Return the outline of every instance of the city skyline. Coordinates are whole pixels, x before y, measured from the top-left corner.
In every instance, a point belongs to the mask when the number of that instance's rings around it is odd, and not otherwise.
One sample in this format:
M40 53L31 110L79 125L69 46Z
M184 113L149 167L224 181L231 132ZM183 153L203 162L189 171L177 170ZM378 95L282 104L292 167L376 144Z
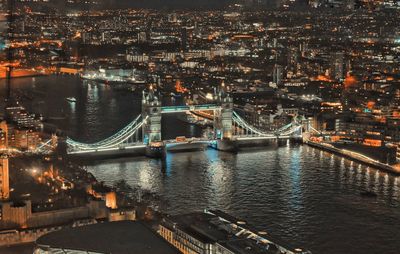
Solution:
M206 254L265 253L277 254L344 253L359 254L374 253L397 254L400 245L396 238L400 228L398 221L400 210L400 7L400 1L384 0L313 0L171 1L55 0L2 0L0 4L0 217L0 253L73 253L80 252L113 253L202 253Z

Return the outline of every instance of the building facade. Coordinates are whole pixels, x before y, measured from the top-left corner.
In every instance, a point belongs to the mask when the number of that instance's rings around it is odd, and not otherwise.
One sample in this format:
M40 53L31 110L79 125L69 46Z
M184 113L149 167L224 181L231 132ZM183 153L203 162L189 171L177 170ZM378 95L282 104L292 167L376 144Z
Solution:
M10 194L9 179L9 164L8 157L4 156L1 156L0 159L0 200L6 200L8 199Z

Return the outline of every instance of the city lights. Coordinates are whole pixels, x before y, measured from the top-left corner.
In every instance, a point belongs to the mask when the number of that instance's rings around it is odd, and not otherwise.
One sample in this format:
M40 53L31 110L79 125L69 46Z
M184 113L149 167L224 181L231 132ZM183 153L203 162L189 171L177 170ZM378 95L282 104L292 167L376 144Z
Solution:
M0 119L0 253L137 253L230 253L332 254L343 253L398 253L400 244L392 238L400 232L397 220L400 195L400 1L384 0L148 0L144 1L116 0L0 0L0 94L2 98Z

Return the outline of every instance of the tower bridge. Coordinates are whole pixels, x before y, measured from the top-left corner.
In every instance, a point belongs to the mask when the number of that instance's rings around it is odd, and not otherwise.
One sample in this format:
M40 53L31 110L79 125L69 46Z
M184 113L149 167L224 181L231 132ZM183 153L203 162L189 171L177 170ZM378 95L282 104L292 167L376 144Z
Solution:
M258 129L247 122L237 113L233 110L233 100L225 91L221 90L214 93L215 103L213 104L170 106L162 106L160 98L151 87L150 90L143 92L142 103L142 113L126 126L116 133L106 139L93 143L82 143L67 137L67 153L71 155L130 155L137 154L146 155L152 157L161 157L165 151L175 151L209 147L223 151L235 152L239 146L246 145L253 145L269 140L276 141L302 138L302 131L303 127L301 122L295 119L289 124L273 132L266 132ZM162 115L167 114L180 113L182 112L197 112L201 115L213 116L213 132L209 137L201 138L192 138L180 140L163 140L161 135L162 125L161 123Z

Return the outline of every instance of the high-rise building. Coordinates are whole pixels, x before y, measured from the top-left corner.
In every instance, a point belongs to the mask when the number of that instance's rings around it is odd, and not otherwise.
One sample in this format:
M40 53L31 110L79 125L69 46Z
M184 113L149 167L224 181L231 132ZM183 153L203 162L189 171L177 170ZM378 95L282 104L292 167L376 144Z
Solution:
M280 85L282 82L283 69L282 66L276 64L273 69L273 81L276 85Z
M6 115L7 122L16 123L17 127L33 129L37 129L40 128L40 122L35 119L35 115L34 114L30 114L25 108L17 103L16 104L8 106L5 113Z
M320 6L321 3L320 0L309 0L308 4L309 2L309 4L312 8L316 8Z
M289 48L287 56L287 69L288 71L293 73L297 73L297 69L299 61L299 56L298 51L296 47L293 47Z
M183 50L185 50L188 46L188 32L186 27L183 27L181 30L181 45Z
M342 80L344 77L344 53L342 52L336 52L331 55L331 60L330 75L332 79L337 80Z
M142 31L137 34L137 39L138 43L146 43L148 41L148 37L146 32L144 31Z
M0 122L0 149L4 150L8 148L8 126L6 122L7 121L4 121Z
M354 10L355 6L355 0L347 0L345 3L345 8L350 10Z
M82 32L81 36L82 40L82 43L85 44L89 44L91 39L91 35L90 32Z
M300 52L302 57L305 57L308 51L308 42L304 41L300 43L299 46L299 52Z
M169 14L168 17L168 21L174 23L178 22L177 21L177 14L175 13L171 13L173 14Z
M3 154L0 158L0 200L6 200L8 199L10 194L9 185L9 164L8 157L4 155Z

